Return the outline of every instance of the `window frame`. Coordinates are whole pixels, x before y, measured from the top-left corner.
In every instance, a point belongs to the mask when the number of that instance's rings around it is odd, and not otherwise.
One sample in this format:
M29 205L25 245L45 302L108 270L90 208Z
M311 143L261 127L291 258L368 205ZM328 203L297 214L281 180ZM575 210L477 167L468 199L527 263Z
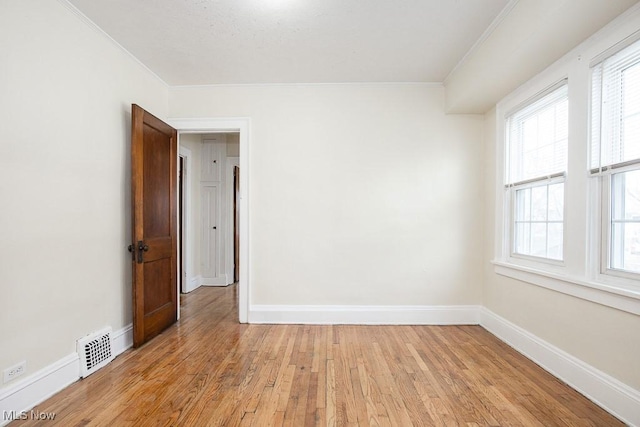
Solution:
M509 192L508 198L510 206L510 240L510 258L525 260L532 262L539 262L559 266L564 266L564 250L566 243L566 233L564 233L564 227L566 220L566 213L564 207L562 216L563 234L562 239L563 243L562 258L560 259L545 257L541 257L533 255L516 252L516 225L517 221L516 209L517 199L516 195L519 190L529 189L537 187L556 185L557 184L563 184L563 207L566 202L565 192L566 188L566 172L564 172L537 179L506 186ZM544 222L548 227L549 222L548 218Z
M638 287L640 287L640 272L635 272L618 268L611 268L612 246L612 226L613 222L612 215L613 207L612 188L614 175L634 171L640 171L640 162L632 165L616 168L610 173L600 175L595 177L598 181L597 183L601 197L599 203L601 212L600 229L600 275L608 275L638 281Z
M509 183L511 170L511 162L510 153L511 149L510 132L510 120L521 111L561 89L566 88L568 102L569 81L567 76L562 76L546 86L533 95L518 103L501 117L503 137L501 143L504 156L502 170L502 181L505 191L503 208L505 223L503 229L503 253L508 254L507 259L513 263L532 266L543 265L553 269L564 266L565 260L566 236L565 230L566 216L566 209L563 208L563 216L562 220L563 228L563 247L562 260L519 253L515 251L516 197L516 192L520 189L528 188L562 182L564 187L563 203L566 204L566 196L567 164L564 171L528 179L519 182Z
M595 68L602 65L605 61L632 46L636 45L638 59L627 67L616 72L613 86L622 86L622 73L630 68L640 64L640 32L637 32L615 44L594 58L589 65L589 87L588 94L589 116L589 140L588 149L590 154L588 166L590 173L589 179L599 196L592 199L591 205L599 214L599 219L596 227L591 227L591 233L595 241L594 247L597 247L598 270L594 276L595 280L604 283L616 283L631 289L635 288L640 289L640 273L611 267L612 261L612 221L613 199L612 194L613 176L617 174L640 170L640 158L629 160L623 160L609 164L602 165L602 142L600 134L598 138L598 148L599 164L594 167L593 158L593 129L595 125L601 131L603 124L603 89L605 85L603 71L600 76L600 92L595 94L593 90L593 81ZM593 120L592 112L594 105L594 99L597 95L599 117L597 123ZM620 125L617 120L612 120L616 136L621 133ZM617 104L623 104L624 100L621 95L614 98ZM618 136L615 144L620 144Z

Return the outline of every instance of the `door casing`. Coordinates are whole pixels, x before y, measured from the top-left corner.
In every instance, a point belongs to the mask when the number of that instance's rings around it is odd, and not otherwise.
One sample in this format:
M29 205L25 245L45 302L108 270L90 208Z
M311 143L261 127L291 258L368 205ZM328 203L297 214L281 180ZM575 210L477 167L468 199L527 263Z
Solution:
M165 121L178 131L178 135L189 133L239 133L240 168L241 172L240 177L241 198L240 203L240 279L238 285L239 323L247 323L251 322L250 297L251 286L250 273L250 243L249 216L250 194L249 177L250 173L249 166L250 144L251 136L250 132L251 118L173 118Z

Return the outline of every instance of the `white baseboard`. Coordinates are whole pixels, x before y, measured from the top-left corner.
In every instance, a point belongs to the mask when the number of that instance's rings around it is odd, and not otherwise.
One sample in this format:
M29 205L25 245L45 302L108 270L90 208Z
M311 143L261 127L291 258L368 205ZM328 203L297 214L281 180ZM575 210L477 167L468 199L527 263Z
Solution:
M9 414L18 414L29 410L39 403L45 400L79 379L80 367L78 353L73 353L38 371L26 378L18 382L2 392L0 396L0 425L7 425L12 419Z
M113 352L116 357L133 346L133 325L129 324L123 328L113 333L112 336Z
M188 278L187 287L184 291L187 293L191 292L201 286L229 286L227 274L217 277L213 278L208 277L196 276L189 279Z
M65 388L80 379L80 361L77 353L72 353L48 366L17 382L6 389L0 392L0 427L12 421L10 414L22 414ZM130 324L112 334L114 356L118 356L132 346L133 340L132 325Z
M221 275L221 276L213 278L203 277L200 278L199 282L201 286L228 286L227 279L226 275Z
M196 276L187 279L186 288L182 292L189 293L193 291L198 288L201 284L202 277L200 276Z
M634 389L616 379L545 341L483 307L481 310L480 325L552 374L566 383L604 409L624 422L632 426L640 426L640 391Z
M276 324L357 324L380 325L458 325L479 324L480 318L480 306L328 306L270 305L251 305L249 313L249 323Z

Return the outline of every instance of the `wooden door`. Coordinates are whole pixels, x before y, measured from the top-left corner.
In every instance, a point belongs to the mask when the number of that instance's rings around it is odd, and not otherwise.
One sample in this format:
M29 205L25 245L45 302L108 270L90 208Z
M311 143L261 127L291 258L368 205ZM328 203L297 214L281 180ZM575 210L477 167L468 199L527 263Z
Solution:
M184 200L185 196L184 185L185 180L184 178L185 170L184 172L185 164L184 157L179 156L178 161L178 218L179 229L178 260L179 272L178 287L183 293L185 290L185 280L186 282L184 257L185 249L185 228L184 207L185 205Z
M135 104L132 107L132 130L131 153L132 177L133 291L133 325L134 347L140 346L161 332L177 320L177 173L177 131Z
M239 249L240 241L239 234L240 236L239 230L240 216L239 212L240 202L240 171L239 167L235 166L234 169L234 282L239 282L239 273L240 269L239 262Z

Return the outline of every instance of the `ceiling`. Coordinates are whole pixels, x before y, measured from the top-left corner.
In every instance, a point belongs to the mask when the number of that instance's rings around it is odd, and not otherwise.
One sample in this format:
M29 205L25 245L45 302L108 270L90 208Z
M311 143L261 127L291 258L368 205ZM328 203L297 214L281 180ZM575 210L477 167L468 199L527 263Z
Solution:
M67 0L167 83L173 85L277 83L398 82L442 82L481 37L504 8L509 4L508 0L192 0Z

